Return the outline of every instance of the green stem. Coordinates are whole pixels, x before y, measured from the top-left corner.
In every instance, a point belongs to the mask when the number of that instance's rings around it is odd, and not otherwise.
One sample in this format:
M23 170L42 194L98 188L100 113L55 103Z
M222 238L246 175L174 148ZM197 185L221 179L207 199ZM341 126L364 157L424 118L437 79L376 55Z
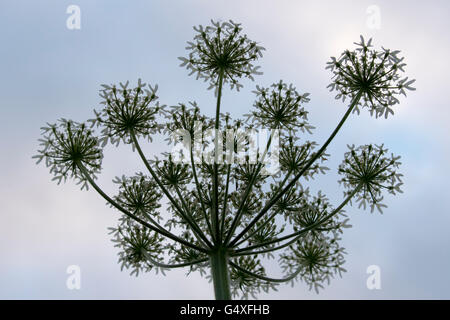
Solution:
M295 185L295 184L311 166L323 153L327 147L336 135L361 98L362 93L363 92L359 91L352 102L345 114L335 129L327 140L322 146L318 152L313 156L305 166L289 183L286 187L269 201L261 211L247 226L243 231L239 234L229 243L229 247L233 247L233 245L249 231L255 223L261 219L261 218L287 191Z
M199 226L187 216L185 215L183 210L164 186L148 162L141 148L133 131L131 131L130 134L134 145L146 167L159 187L173 205L180 215L187 223L191 227L192 231L198 235L209 247L213 246L203 233Z
M87 170L81 163L77 163L78 168L79 168L83 175L88 181L95 190L108 202L117 209L129 217L137 222L153 231L158 233L179 243L186 246L204 253L210 252L206 249L195 245L175 235L158 225L158 227L152 225L141 219L133 214L129 212L121 206L104 192L95 182L90 176Z
M218 150L219 146L218 139L218 134L220 118L220 109L222 93L223 79L223 70L220 70L219 75L218 91L217 100L216 110L215 129L215 139L214 143L215 147L214 151L215 157L214 162L213 185L213 193L212 224L215 234L215 238L218 243L221 243L221 239L219 227L219 216L218 193Z
M295 272L290 275L285 277L286 278L272 278L256 274L247 270L232 262L230 262L230 266L231 265L238 270L250 276L267 282L280 283L287 282L295 278L300 272L304 267L302 266L298 267L298 268Z
M175 185L175 190L178 196L183 208L184 208L186 216L190 216L189 217L192 221L198 225L195 221L195 220L190 211L181 193L180 189L178 185ZM205 244L201 237L199 237L194 231L194 236L196 237L198 241L206 246L208 246L208 244Z
M320 220L313 224L298 231L288 235L278 238L262 243L233 251L231 256L248 255L254 255L262 253L265 253L281 249L297 241L301 237L309 231L314 230L318 228L324 223L340 212L347 203L351 200L354 195L360 191L363 186L362 184L359 184L347 197L340 205L329 214ZM249 251L251 250L261 248L276 243L286 240L290 239L295 238L290 241L282 245L271 248L269 248L259 251Z
M193 155L193 143L191 143L190 150L191 162L194 179L197 191L203 214L205 220L207 225L208 230L214 243L216 240L209 220L207 215L207 211L205 207L203 195L203 193L201 189L201 186L199 182L196 170L196 168Z
M144 252L144 253L146 257L150 262L152 264L158 267L168 269L182 268L183 267L191 266L205 262L209 259L205 258L204 258L188 262L177 264L167 264L159 262L155 260L146 252Z
M228 262L228 253L225 248L221 247L212 252L210 255L211 273L213 281L216 300L231 300L230 283L229 279Z
M270 216L266 220L262 225L253 232L252 232L239 241L234 245L234 247L238 247L239 245L243 243L265 227L265 226L281 211L277 210ZM278 188L278 190L282 188L286 182L292 171L290 171L292 170L288 171L285 177L281 183Z
M274 132L272 131L267 143L263 154L260 161L256 167L253 173L250 181L246 189L244 194L241 198L239 207L237 212L233 220L229 231L225 239L224 244L228 244L232 237L234 232L237 227L242 215L242 211L255 183L257 177L264 163L265 157L271 144ZM227 245L229 247L233 247L228 245Z
M225 230L225 222L227 206L228 203L229 189L230 178L231 164L228 164L227 167L227 172L225 190L224 199L222 212L220 230L220 232L221 238L224 234Z

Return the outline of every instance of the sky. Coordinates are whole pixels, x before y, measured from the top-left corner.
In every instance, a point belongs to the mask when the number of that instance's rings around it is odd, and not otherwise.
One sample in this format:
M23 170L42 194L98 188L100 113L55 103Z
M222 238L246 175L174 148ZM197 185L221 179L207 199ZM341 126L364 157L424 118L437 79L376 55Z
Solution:
M326 62L346 49L352 49L359 36L372 37L375 46L401 50L407 64L405 76L416 79L415 90L397 104L394 117L375 119L365 111L351 116L328 149L330 173L312 180L311 190L323 190L334 204L340 204L343 189L338 184L337 168L349 144L383 143L392 152L402 157L401 171L404 175L403 195L386 196L387 209L382 214L346 207L353 228L345 230L342 241L347 250L346 273L317 294L301 283L279 287L279 291L258 295L259 299L450 299L450 206L448 201L450 112L448 106L448 76L450 72L449 1L414 2L408 1L335 1L239 0L121 1L40 1L2 0L0 4L0 117L2 124L0 128L0 299L212 299L213 285L196 273L186 277L186 270L170 271L166 277L152 273L132 277L117 264L117 252L106 229L115 225L119 214L105 205L104 200L92 191L81 191L72 181L57 186L44 166L36 166L32 157L37 151L41 127L62 117L82 121L93 117L93 108L98 108L100 85L130 80L134 85L140 77L147 83L158 84L160 101L168 106L195 100L207 116L214 113L214 96L205 83L196 80L180 67L177 57L185 55L185 45L194 35L193 25L207 25L210 20L232 20L241 23L247 35L267 49L260 63L263 74L253 81L245 81L241 92L224 90L222 107L236 118L249 111L255 98L252 92L257 84L267 86L281 79L312 95L307 107L310 121L316 128L311 138L320 143L325 141L345 111L345 105L326 89L332 76L325 68ZM112 177L145 169L136 154L125 148L107 148L99 183L107 192L114 193ZM81 274L81 289L70 290L66 284L69 275L66 271L70 265L80 266ZM372 265L380 266L381 289L369 290L366 283L368 277L367 268ZM70 15L66 11L70 5L78 5L81 13L81 29L68 29L66 22ZM155 141L143 149L151 156L168 149L164 141ZM281 275L281 270L274 265L269 265L270 276ZM373 7L379 14L374 26Z

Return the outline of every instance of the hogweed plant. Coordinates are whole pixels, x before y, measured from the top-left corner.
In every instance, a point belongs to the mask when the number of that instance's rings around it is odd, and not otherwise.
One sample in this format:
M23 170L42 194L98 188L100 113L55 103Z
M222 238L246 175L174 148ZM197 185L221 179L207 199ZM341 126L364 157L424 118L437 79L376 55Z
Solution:
M263 48L243 34L241 25L232 21L220 23L214 21L207 27L194 27L195 37L187 45L188 56L179 58L183 67L214 89L216 102L214 119L203 115L196 103L168 107L158 103L157 86L146 85L139 80L136 87L131 88L128 83L117 85L102 85L100 92L102 108L95 112L95 117L83 123L63 119L42 128L41 149L35 157L46 164L58 183L70 178L81 184L81 189L93 188L112 207L122 214L116 227L111 228L112 240L119 249L119 263L133 274L152 271L163 273L170 269L185 268L190 272L197 271L212 280L216 299L247 298L275 288L282 283L304 282L309 288L317 291L332 278L344 272L345 249L339 244L344 228L350 227L343 207L356 202L360 207L383 210L383 193L395 194L401 191L400 158L393 155L382 145L351 146L338 169L345 192L343 202L334 207L323 193L313 195L304 185L304 181L326 172L326 149L350 115L365 108L376 117L390 117L399 101L398 97L411 87L414 81L400 75L404 70L405 64L398 51L373 49L372 40L366 41L362 36L353 51L347 50L337 58L331 58L326 67L333 73L329 91L337 91L336 98L348 103L346 111L331 135L321 146L305 137L313 128L308 121L308 112L305 106L309 100L308 93L299 93L293 85L280 81L268 87L256 86L254 108L241 120L232 120L228 113L223 113L221 103L224 87L240 90L242 77L251 79L260 73L256 61L262 57ZM115 196L106 194L95 180L102 167L103 149L107 144L131 146L143 162L148 172L114 178L119 190ZM149 159L141 149L142 140L150 141L157 134L166 135L175 148L159 158ZM284 274L280 279L267 276L263 262L276 257ZM167 212L161 212L161 204L167 204ZM255 140L249 132L258 133L260 138ZM265 129L270 135L262 137Z

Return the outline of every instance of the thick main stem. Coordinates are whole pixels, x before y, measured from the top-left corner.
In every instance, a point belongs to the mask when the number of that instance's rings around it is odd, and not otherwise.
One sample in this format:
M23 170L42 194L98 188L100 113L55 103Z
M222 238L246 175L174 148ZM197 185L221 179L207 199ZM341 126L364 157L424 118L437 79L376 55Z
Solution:
M225 247L220 247L210 253L211 276L213 280L215 296L216 300L231 300L230 283L229 279L228 264L228 253Z

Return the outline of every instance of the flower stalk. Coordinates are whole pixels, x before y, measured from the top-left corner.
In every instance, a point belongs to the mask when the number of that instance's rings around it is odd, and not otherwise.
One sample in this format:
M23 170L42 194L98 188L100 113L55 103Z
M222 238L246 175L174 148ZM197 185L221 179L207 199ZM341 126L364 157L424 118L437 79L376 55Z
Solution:
M216 300L231 300L230 283L228 267L229 262L229 258L228 253L226 248L222 247L218 247L217 249L213 250L210 254L211 275L213 280L214 289L215 295Z
M384 194L396 195L401 192L400 156L389 155L384 145L350 145L338 170L345 198L335 209L323 193L312 194L303 184L309 179L326 173L327 149L350 115L365 108L377 118L393 114L399 95L404 95L414 81L400 75L406 65L399 56L399 51L373 49L371 40L366 42L363 37L354 51L347 50L326 64L332 75L331 91L337 91L336 99L351 100L345 113L320 149L316 142L305 139L305 135L312 134L314 128L309 122L306 104L310 99L308 93L300 93L294 85L279 81L267 87L256 86L254 108L242 119L232 120L228 113L221 112L223 91L227 88L241 90L244 77L251 80L261 73L255 63L262 55L263 48L242 33L242 26L230 20L226 22L211 21L211 25L194 27L195 36L187 45L188 55L180 58L182 66L209 84L209 89L215 89L215 117L204 116L195 102L168 107L159 104L156 86L147 85L139 79L134 89L129 82L102 86L100 93L102 106L86 124L64 119L42 128L41 148L35 158L44 162L57 182L73 179L84 189L91 187L113 208L121 213L116 227L109 228L112 240L118 250L118 262L133 275L152 271L163 273L172 269L183 268L211 276L216 300L228 300L235 297L254 298L262 291L267 292L282 283L300 281L317 292L334 277L344 273L345 250L340 243L342 231L350 226L343 208L353 203L382 212ZM131 176L117 176L112 182L119 186L116 196L106 194L95 181L102 168L103 148L109 144L116 146L126 144L136 150L148 173L137 172ZM144 139L151 144L154 135L165 135L173 150L153 159L145 157L139 142ZM255 148L255 140L242 132L254 132L272 129L269 139L257 147L256 164L250 154ZM263 258L274 258L276 253L283 277L277 278L267 276ZM279 170L267 176L265 157L279 155ZM199 136L207 139L203 146L191 142ZM226 143L220 141L222 128L228 129ZM222 153L224 146L228 153L226 159L235 159L223 164ZM208 148L212 143L214 147L213 164ZM274 149L275 139L280 148ZM164 215L161 207L168 208Z

